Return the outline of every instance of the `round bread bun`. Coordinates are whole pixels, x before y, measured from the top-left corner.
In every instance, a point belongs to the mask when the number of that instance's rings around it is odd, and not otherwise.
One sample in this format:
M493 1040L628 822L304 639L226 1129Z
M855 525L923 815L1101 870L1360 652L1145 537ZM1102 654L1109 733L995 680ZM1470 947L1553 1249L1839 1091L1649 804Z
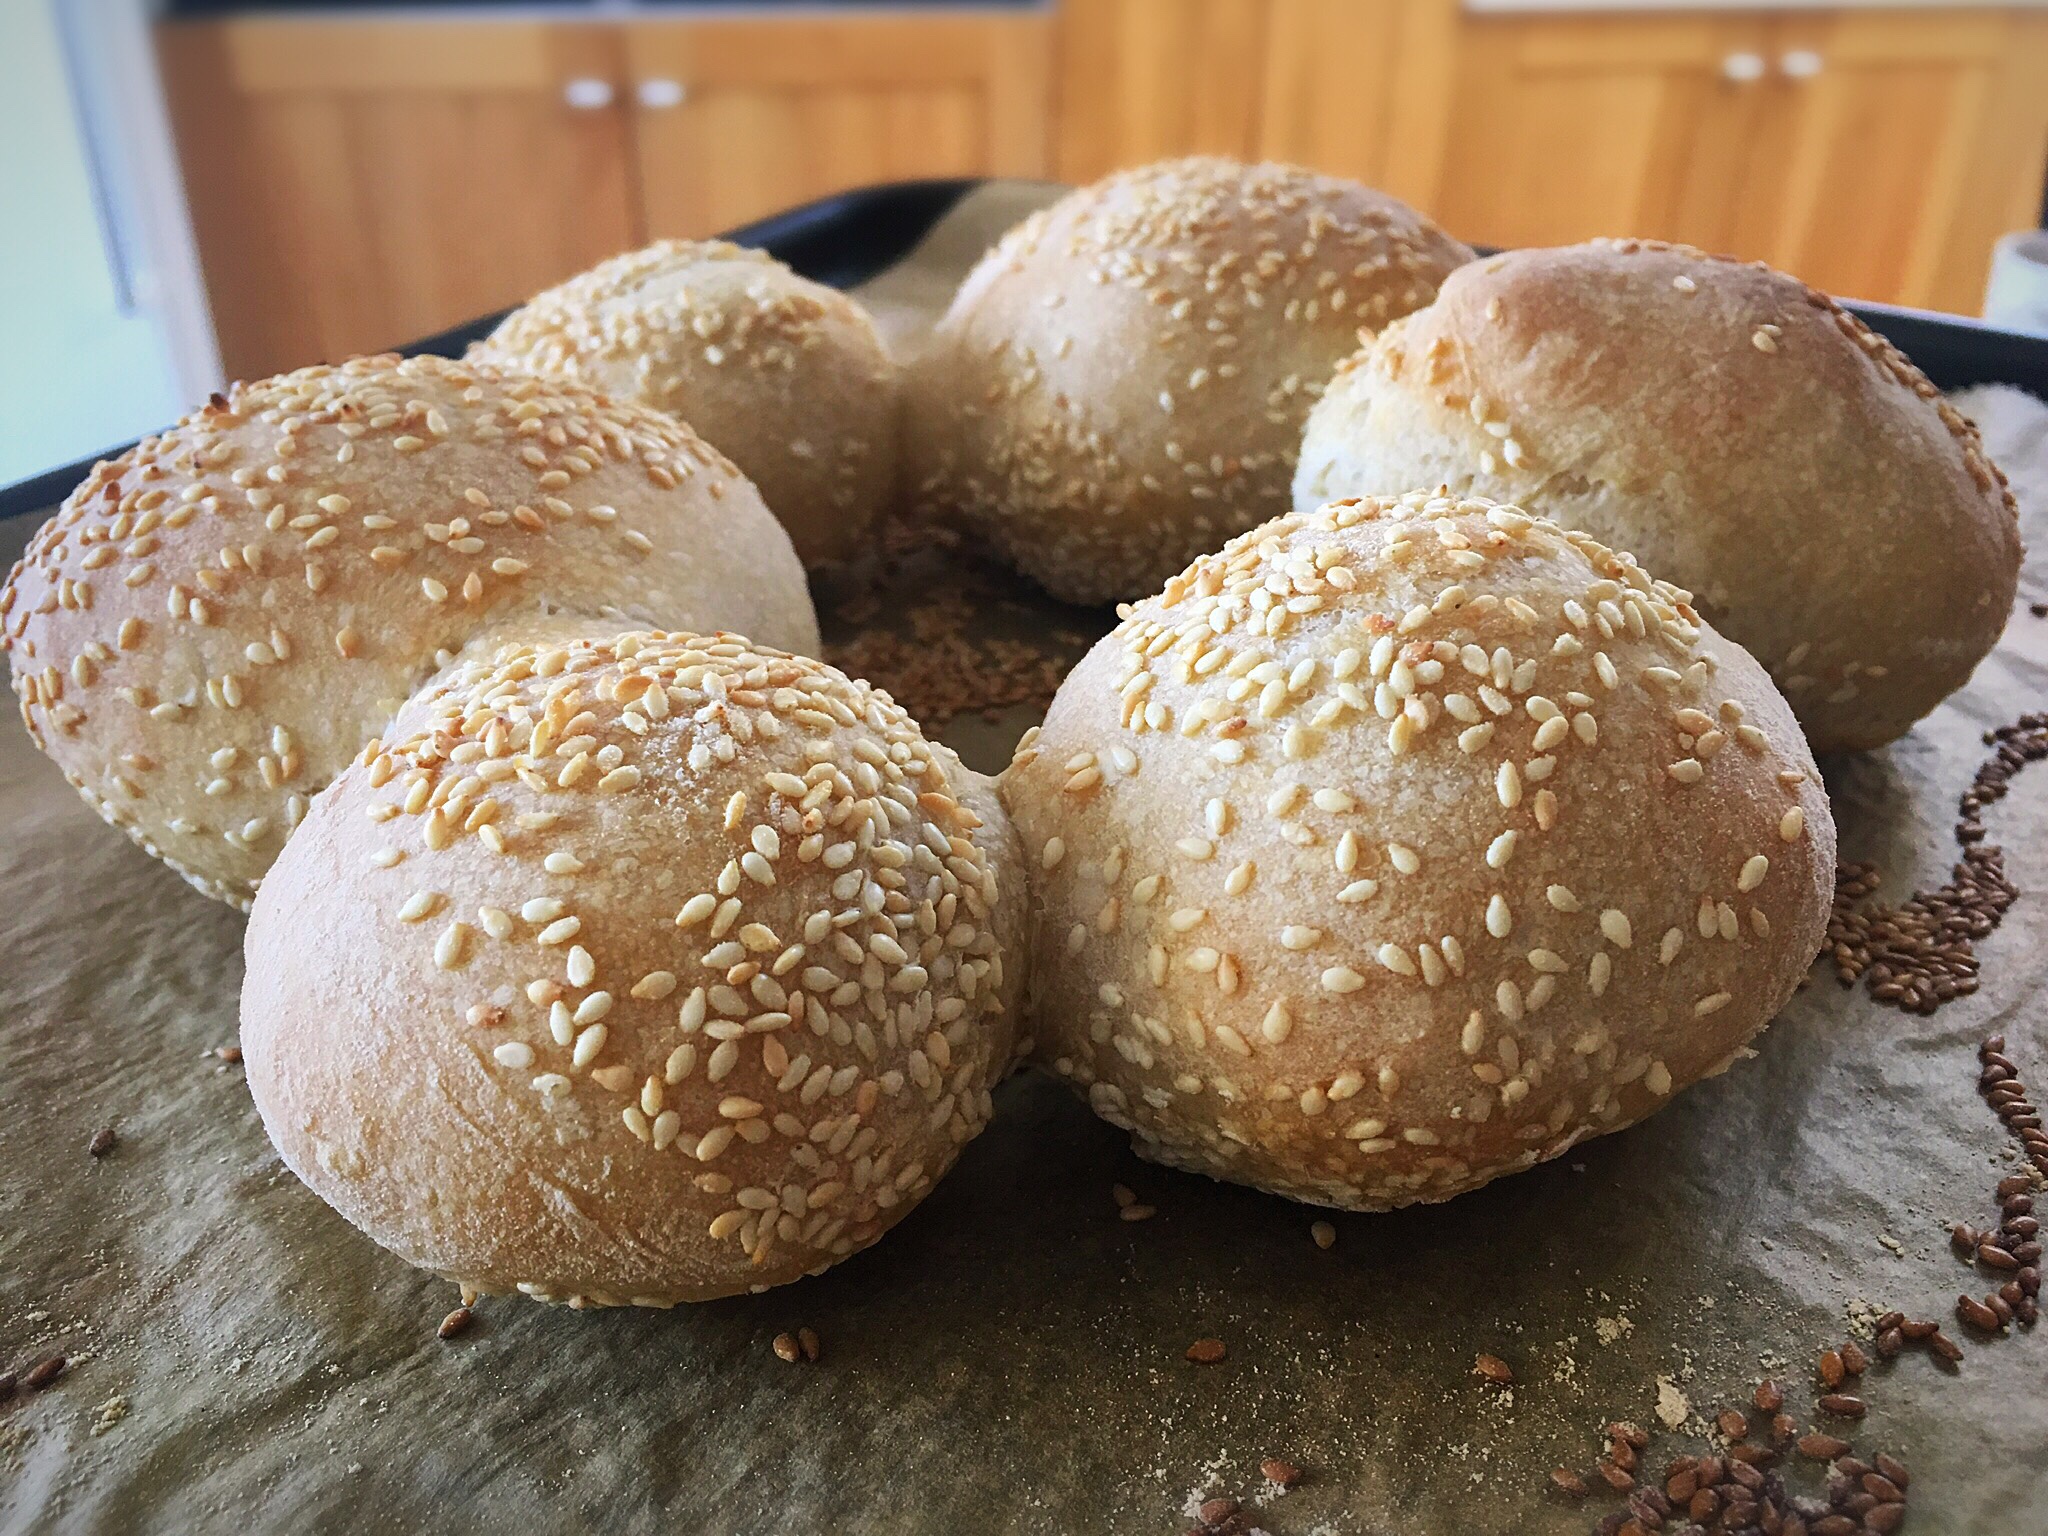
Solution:
M1073 193L1014 228L974 268L912 370L906 447L920 506L933 516L964 515L1006 558L1063 600L1093 604L1150 592L1194 556L1283 510L1305 415L1335 364L1366 334L1432 299L1446 273L1473 254L1403 203L1354 183L1287 166L1196 157L1125 170Z
M2015 596L2021 550L2014 502L1974 429L1903 355L1824 295L1770 268L1649 241L1601 241L1569 248L1513 252L1465 267L1447 282L1435 303L1387 331L1344 366L1309 419L1293 499L1299 509L1339 496L1431 487L1511 501L1633 553L1649 568L1691 590L1702 613L1762 662L1789 700L1816 752L1867 749L1895 739L1963 683L2000 635Z
M635 633L562 645L508 645L419 697L319 798L261 887L247 931L241 1036L250 1090L286 1165L350 1221L406 1260L476 1288L579 1304L670 1304L763 1288L815 1272L874 1241L923 1197L990 1117L990 1090L1012 1063L1023 884L1013 836L989 781L965 769L884 694L829 667L726 635ZM502 839L468 833L487 805Z
M1074 670L1001 782L1034 880L1032 1018L1039 1056L1152 1159L1325 1205L1368 1210L1445 1199L1647 1116L1679 1089L1728 1065L1796 989L1822 941L1833 889L1835 836L1827 799L1794 719L1762 670L1626 556L1509 507L1412 495L1295 512L1240 537L1140 603Z
M383 356L238 385L168 431L99 466L32 541L0 598L0 627L28 731L98 812L209 895L243 907L309 802L420 685L467 645L581 624L744 626L767 641L815 651L818 632L802 570L784 533L734 466L669 416L611 402L585 386L433 358Z
M895 490L897 372L867 311L845 294L801 277L769 255L725 242L663 241L609 260L540 295L507 317L471 354L507 366L571 377L623 399L659 409L683 419L742 468L788 532L806 566L854 555Z

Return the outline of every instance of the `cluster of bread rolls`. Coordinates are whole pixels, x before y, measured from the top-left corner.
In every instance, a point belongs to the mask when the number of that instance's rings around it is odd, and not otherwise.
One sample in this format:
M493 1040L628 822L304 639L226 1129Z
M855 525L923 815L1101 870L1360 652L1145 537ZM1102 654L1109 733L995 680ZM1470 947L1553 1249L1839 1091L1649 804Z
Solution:
M871 1243L928 1190L991 1115L991 1089L1022 1055L1068 1079L1148 1157L1329 1205L1366 1209L1445 1198L1635 1120L1735 1058L1798 984L1824 933L1835 833L1811 750L1888 741L1960 684L1997 637L2017 580L2014 508L1972 430L1895 351L1821 296L1769 270L1636 241L1480 260L1396 200L1309 171L1198 158L1115 175L1030 219L987 253L924 348L899 366L855 302L731 245L667 243L608 262L515 312L466 362L369 357L240 387L91 475L33 542L0 598L0 629L28 730L94 807L209 895L250 907L242 1033L253 1097L285 1162L338 1210L404 1258L472 1286L582 1304L672 1304L795 1279ZM995 784L967 770L883 692L822 663L802 566L854 554L897 501L968 530L1063 599L1128 602Z

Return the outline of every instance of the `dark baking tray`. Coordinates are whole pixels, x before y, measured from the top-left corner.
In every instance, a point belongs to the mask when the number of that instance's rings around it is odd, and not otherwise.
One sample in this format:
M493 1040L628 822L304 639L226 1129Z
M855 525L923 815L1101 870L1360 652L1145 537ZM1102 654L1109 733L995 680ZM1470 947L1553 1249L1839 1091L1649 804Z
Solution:
M728 239L766 250L807 277L840 288L855 286L902 258L979 180L972 177L905 181L853 189L781 212L730 232ZM1866 302L1848 302L1846 306L1902 349L1944 391L1985 383L2006 383L2048 398L2048 338L2004 330L1964 317ZM80 482L97 459L117 455L130 445L122 444L0 490L0 520L48 509ZM506 313L501 310L417 341L399 351L454 356L488 333Z

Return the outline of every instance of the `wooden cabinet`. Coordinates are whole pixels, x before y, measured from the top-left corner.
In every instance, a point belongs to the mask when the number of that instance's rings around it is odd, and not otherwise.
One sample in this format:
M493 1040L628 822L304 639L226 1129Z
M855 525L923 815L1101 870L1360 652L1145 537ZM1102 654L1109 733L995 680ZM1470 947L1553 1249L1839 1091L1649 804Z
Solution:
M1431 206L1443 181L1443 154L1452 117L1460 38L1456 0L1268 0L1256 152L1360 180L1424 207Z
M165 79L222 358L230 374L242 378L394 345L510 304L640 238L628 149L630 126L619 113L574 106L591 86L617 79L616 40L601 28L521 23L247 19L215 24L166 25L159 34Z
M1864 11L1781 19L1774 41L1784 104L1766 192L1769 207L1757 237L1742 248L1835 293L1973 313L1981 306L1991 244L2006 231L2034 225L2040 217L2048 142L2048 12L1977 10L1935 13Z
M1065 0L1061 7L1058 176L1069 182L1089 182L1116 168L1176 155L1210 153L1249 157L1259 153L1260 73L1269 0Z
M1761 185L1760 145L1770 136L1771 97L1761 79L1768 68L1754 21L1739 17L1557 17L1474 18L1463 29L1452 116L1431 211L1470 242L1515 246L1570 243L1599 233L1685 239L1712 249L1737 249L1748 200ZM1756 79L1731 78L1754 67Z
M634 86L640 191L650 236L693 236L731 227L828 192L869 183L926 176L1047 174L1051 33L1044 15L898 12L868 16L813 16L800 23L756 17L634 23L625 29L626 61Z
M2016 7L1473 13L1456 0L1064 0L1059 171L1074 180L1154 156L1212 150L1275 157L1362 179L1412 201L1468 241L1501 245L1568 243L1604 234L1664 237L1772 262L1843 295L1975 312L1997 235L2036 221L2048 162L2048 10Z
M254 14L162 25L160 47L222 354L240 377L402 342L509 304L613 252L658 236L700 236L850 185L917 176L990 174L1091 179L1119 165L1198 151L1282 158L1359 178L1415 202L1465 239L1494 244L1564 243L1602 234L1656 235L1768 260L1841 294L1974 312L1996 235L2035 221L2048 159L2048 10L2021 8L1478 14L1452 0L1049 0L1048 9L715 10L529 22L514 14L295 18Z
M1465 238L1495 244L1554 244L1602 233L1668 237L1771 262L1839 295L1972 312L1980 304L1991 244L2002 231L2034 222L2048 155L2048 15L1989 9L1752 15L1472 17L1465 22L1458 64L1458 97L1432 210Z
M401 343L512 304L598 260L657 236L700 236L851 185L917 176L1047 174L1052 21L1046 12L939 10L840 15L762 13L564 23L449 15L434 19L246 17L162 25L158 43L223 361L232 376L250 377Z

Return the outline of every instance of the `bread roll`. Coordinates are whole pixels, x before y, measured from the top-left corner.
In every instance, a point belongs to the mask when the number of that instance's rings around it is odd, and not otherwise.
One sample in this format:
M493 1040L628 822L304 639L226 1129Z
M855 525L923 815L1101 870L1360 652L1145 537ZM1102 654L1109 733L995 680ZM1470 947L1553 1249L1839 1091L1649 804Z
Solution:
M1293 499L1299 509L1339 496L1432 487L1508 500L1633 553L1650 569L1692 590L1702 613L1765 664L1819 752L1873 748L1897 737L1965 682L2001 632L2014 597L2021 552L2014 503L1974 429L1897 350L1823 295L1772 269L1649 241L1601 241L1570 248L1514 252L1461 269L1429 307L1389 330L1345 365L1309 419Z
M801 569L787 539L734 466L669 416L609 402L586 387L436 359L373 357L242 385L94 472L32 541L0 597L0 624L28 731L99 813L208 894L242 907L308 803L421 684L466 645L586 623L727 626L814 651L818 632Z
M869 1244L918 1202L990 1116L989 1090L1011 1064L1022 886L1013 835L988 783L934 743L885 695L826 666L723 635L627 634L596 642L503 648L424 693L317 800L261 887L247 932L241 1040L255 1104L288 1166L343 1215L405 1259L485 1291L512 1290L571 1304L668 1304L761 1288L816 1271Z
M1359 337L1432 299L1445 274L1472 254L1403 203L1356 184L1285 166L1199 157L1122 171L1074 193L1013 229L970 274L913 371L906 443L921 502L934 515L964 514L1006 558L1064 600L1094 603L1140 595L1231 535L1283 511L1304 417L1328 375Z
M472 354L511 367L575 378L618 397L681 417L741 467L783 524L807 566L854 554L895 491L897 372L867 312L846 294L804 279L765 253L724 242L665 241L614 258L536 297L504 320Z
M1832 894L1835 837L1827 800L1795 721L1759 666L1626 556L1505 506L1416 495L1298 511L1239 537L1142 602L1076 667L1001 782L1034 880L1033 1026L1040 1056L1152 1159L1327 1205L1366 1210L1447 1198L1640 1119L1736 1057L1797 987L1822 940Z

